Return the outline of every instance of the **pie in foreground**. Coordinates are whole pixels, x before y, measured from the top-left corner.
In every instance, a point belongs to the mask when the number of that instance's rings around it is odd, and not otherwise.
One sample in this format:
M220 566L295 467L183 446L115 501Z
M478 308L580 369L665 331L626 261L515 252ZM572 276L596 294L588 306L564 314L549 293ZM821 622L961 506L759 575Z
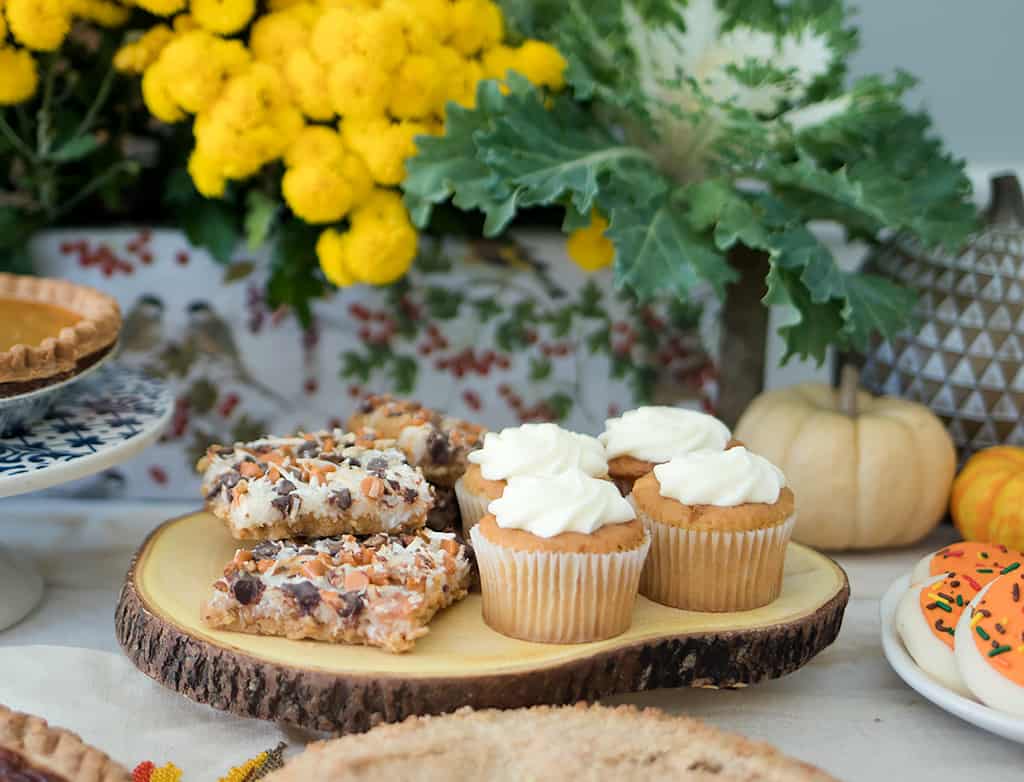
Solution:
M99 361L115 346L121 326L121 315L117 302L111 297L91 288L56 279L0 273L0 398L16 396L66 380Z
M834 778L814 767L784 755L771 746L722 731L692 719L671 716L657 710L578 705L574 707L473 711L467 709L441 717L415 717L397 725L381 725L366 733L313 744L278 771L265 778L265 782L308 782L312 780L369 780L414 779L426 782L448 782L453 779L478 779L493 782L528 780L540 782L580 779L669 781L678 782L715 779L721 782L828 782Z
M10 710L0 704L0 779L30 782L130 782L131 774L102 752L86 744L74 733L51 726L41 718Z

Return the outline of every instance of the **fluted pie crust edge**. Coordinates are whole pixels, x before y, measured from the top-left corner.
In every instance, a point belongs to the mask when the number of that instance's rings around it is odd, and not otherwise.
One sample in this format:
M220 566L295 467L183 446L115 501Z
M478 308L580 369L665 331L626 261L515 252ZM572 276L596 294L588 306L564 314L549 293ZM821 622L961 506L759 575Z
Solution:
M37 777L58 782L130 782L131 774L101 751L85 743L77 734L50 725L42 718L14 711L0 705L0 777L5 763L11 764L13 758L25 765L19 770L33 772Z
M120 309L115 299L92 288L57 279L0 273L0 299L13 299L55 306L80 315L82 319L73 325L62 328L56 336L47 338L37 345L18 344L0 353L0 398L26 393L66 379L87 368L104 356L116 343L122 323Z

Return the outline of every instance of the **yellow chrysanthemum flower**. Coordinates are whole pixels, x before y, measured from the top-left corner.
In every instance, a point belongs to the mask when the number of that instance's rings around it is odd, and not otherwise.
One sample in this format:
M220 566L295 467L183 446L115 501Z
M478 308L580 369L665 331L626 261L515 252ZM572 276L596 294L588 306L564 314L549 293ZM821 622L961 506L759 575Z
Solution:
M409 52L420 54L427 53L438 47L443 39L443 34L437 27L444 22L439 18L436 26L432 19L418 3L410 3L403 0L393 0L388 7L388 11L396 15L400 23L407 48ZM445 0L445 4L450 7L450 3Z
M613 243L604 234L609 225L606 219L595 211L591 215L591 222L589 226L572 232L567 241L566 246L570 258L579 266L586 271L593 272L610 266L614 260L615 250Z
M38 83L38 75L35 60L29 52L0 44L0 106L15 105L23 102L34 96Z
M301 115L291 102L276 70L265 63L252 63L242 72L229 80L218 98L204 111L197 116L194 128L197 152L219 167L222 175L230 179L248 178L266 164L280 157L304 128L304 122Z
M134 0L135 5L158 16L170 16L183 10L187 4L187 0Z
M217 98L227 81L248 66L250 54L240 42L222 39L204 30L196 30L178 36L163 49L159 61L165 71L176 75L168 84L168 91L177 104L189 113L196 113L204 109Z
M172 21L172 25L174 32L179 34L201 29L199 25L191 14L183 13L174 17Z
M290 167L320 163L330 166L340 164L346 154L345 145L340 134L330 128L320 125L307 125L300 132L286 151L284 158L286 166Z
M400 119L419 119L440 111L447 96L448 84L442 60L434 56L419 54L411 54L402 63L391 86L389 108L392 115Z
M340 252L344 270L359 282L375 285L386 285L400 278L409 270L416 255L418 237L399 196L396 192L387 190L376 190L350 215L350 229L342 235Z
M5 0L4 8L10 33L20 43L27 48L40 51L53 51L59 48L70 28L71 20L69 4L64 0Z
M282 11L263 16L254 23L251 29L249 39L249 47L255 60L269 63L280 69L284 68L293 51L305 46L309 36L309 28L304 22L301 14L296 11Z
M168 91L168 84L173 74L168 74L156 63L147 69L143 75L141 88L144 101L150 113L163 122L172 123L182 120L186 116Z
M191 0L190 9L191 15L200 26L212 32L224 35L229 35L237 32L246 26L252 17L255 9L255 0Z
M482 69L486 77L490 79L505 79L509 70L516 70L517 58L515 49L502 43L485 51L481 57Z
M415 10L416 14L431 26L436 40L442 43L447 42L453 31L453 7L450 0L413 0L406 3L407 7Z
M484 71L479 61L466 58L450 47L440 47L434 55L446 75L446 90L445 101L453 101L466 108L475 108L476 91L479 81L484 78Z
M500 8L490 0L455 0L451 11L452 23L451 45L464 55L472 56L483 50L491 48L500 42L503 36L503 18Z
M526 77L533 84L557 90L562 89L565 85L564 72L567 65L566 61L556 48L547 43L536 40L526 40L514 53L514 63L512 67Z
M174 39L174 33L167 25L156 25L136 40L121 47L116 54L114 60L114 67L121 72L141 74L157 60L164 47Z
M306 222L314 224L333 223L345 216L353 205L353 190L340 171L332 167L318 164L306 164L290 168L286 171L282 180L282 190L285 200L295 214Z
M0 0L0 43L2 43L6 38L8 30L6 20L3 11L4 0Z
M309 49L302 48L292 52L283 71L289 87L292 91L295 102L306 116L315 120L329 120L335 116L327 84L327 68L318 61Z
M131 14L131 9L117 3L106 0L71 0L70 4L71 12L74 17L92 21L104 27L113 28L119 27L127 21Z
M428 127L422 123L410 121L394 122L382 117L366 119L345 119L341 126L342 135L347 145L363 159L375 182L385 185L398 185L405 177L405 161L416 153L415 136L428 133Z
M325 8L330 9L337 8L358 11L368 11L378 9L382 4L383 0L320 0L320 4Z
M223 196L226 188L226 180L221 171L220 167L197 151L193 151L188 160L188 172L197 190L204 196L208 198L218 198Z
M327 83L333 108L340 115L353 118L376 117L384 114L393 88L392 77L384 71L368 56L353 54L349 54L334 64L330 69Z
M344 248L341 234L333 228L328 228L321 233L316 246L316 251L320 266L325 276L330 282L339 287L345 287L355 284L356 280L346 269L344 261Z
M384 72L393 71L407 55L407 47L402 27L400 14L388 9L358 12L348 9L336 8L330 10L319 19L313 29L310 45L315 56L322 62L329 65L355 54L370 58L378 70Z

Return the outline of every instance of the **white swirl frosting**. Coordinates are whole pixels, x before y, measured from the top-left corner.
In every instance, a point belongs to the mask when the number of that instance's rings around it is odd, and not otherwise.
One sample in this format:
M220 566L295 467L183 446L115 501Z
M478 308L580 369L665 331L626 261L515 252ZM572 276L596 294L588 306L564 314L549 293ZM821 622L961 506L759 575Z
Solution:
M761 503L772 504L778 501L781 490L787 483L781 470L762 456L752 453L743 447L735 447L725 451L700 451L676 457L653 468L661 496L673 499L687 505L709 505L728 507L749 503Z
M712 416L695 410L664 406L647 406L628 411L618 418L606 420L605 430L599 437L605 448L607 458L613 459L622 455L657 463L667 462L674 457L699 450L723 450L731 437L730 431L726 425Z
M579 469L589 475L597 477L607 474L607 463L602 445L596 438L568 431L552 423L533 423L504 429L499 433L489 432L485 436L482 448L469 454L468 460L480 466L483 477L488 480L504 480L520 475L551 476L573 469Z
M613 483L589 476L576 468L554 476L511 476L501 497L491 502L487 510L495 516L498 527L520 529L544 538L550 538L565 532L593 533L604 525L628 522L636 517L631 504L621 496Z

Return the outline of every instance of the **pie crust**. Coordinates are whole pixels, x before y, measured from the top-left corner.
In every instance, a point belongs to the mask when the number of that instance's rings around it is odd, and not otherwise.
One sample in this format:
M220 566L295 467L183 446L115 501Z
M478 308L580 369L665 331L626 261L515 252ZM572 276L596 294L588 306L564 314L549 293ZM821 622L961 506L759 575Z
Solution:
M0 300L11 299L54 306L82 316L76 324L61 328L56 336L48 337L36 345L16 344L8 350L0 350L0 397L7 397L31 391L63 380L87 368L105 355L116 343L121 325L121 314L115 299L94 289L58 279L0 273Z
M0 779L29 780L36 782L130 782L131 776L127 770L115 762L104 753L84 743L78 735L65 730L49 726L45 720L31 715L12 711L0 704Z

